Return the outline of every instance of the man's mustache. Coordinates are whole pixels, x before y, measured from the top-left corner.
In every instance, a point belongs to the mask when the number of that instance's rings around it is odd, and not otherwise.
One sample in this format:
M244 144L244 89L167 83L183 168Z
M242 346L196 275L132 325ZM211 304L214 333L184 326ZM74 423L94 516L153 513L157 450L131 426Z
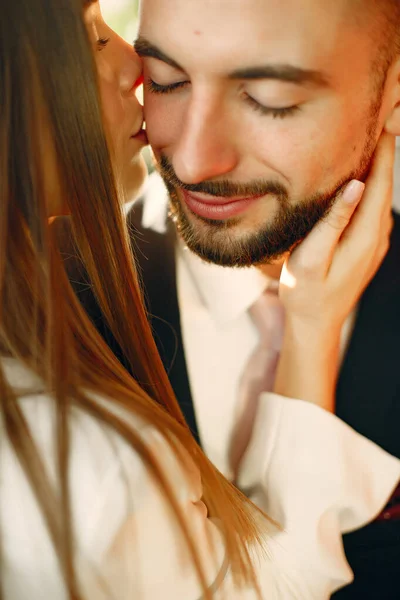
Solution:
M212 196L227 197L242 197L261 196L271 194L278 196L285 201L288 197L288 193L284 186L277 182L262 180L256 180L245 184L233 182L227 180L213 181L205 181L195 184L187 184L183 182L178 178L170 161L165 155L161 154L160 158L158 162L158 167L161 175L168 187L175 189L179 188L191 192L207 194Z

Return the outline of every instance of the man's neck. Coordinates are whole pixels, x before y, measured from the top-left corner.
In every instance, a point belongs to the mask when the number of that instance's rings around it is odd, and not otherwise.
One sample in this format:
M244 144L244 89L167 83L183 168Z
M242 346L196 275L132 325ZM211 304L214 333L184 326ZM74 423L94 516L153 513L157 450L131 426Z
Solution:
M286 256L278 261L271 264L262 265L258 267L261 272L266 276L271 279L279 280L283 266Z

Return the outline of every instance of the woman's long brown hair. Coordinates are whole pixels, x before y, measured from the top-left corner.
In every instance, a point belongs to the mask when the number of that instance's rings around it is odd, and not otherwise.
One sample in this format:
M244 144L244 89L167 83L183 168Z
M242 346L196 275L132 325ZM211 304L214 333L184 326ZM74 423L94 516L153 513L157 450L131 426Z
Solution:
M56 426L58 488L49 478L16 395L0 366L0 419L3 439L11 445L26 474L46 522L70 598L82 600L74 566L74 546L68 474L70 436L69 427L71 408L77 407L118 432L138 453L159 482L186 536L188 547L206 596L210 597L194 542L189 533L167 479L135 430L93 398L92 393L100 394L159 429L175 451L175 438L183 445L194 459L201 473L205 500L211 515L219 517L224 526L228 556L238 585L254 580L248 547L258 540L257 530L250 515L249 504L213 467L196 444L186 425L157 352L148 323L133 261L120 199L117 194L110 155L102 125L101 110L92 49L82 17L83 0L11 0L0 3L0 351L16 358L40 376L53 403ZM106 320L130 363L135 379L129 375L108 348L84 312L68 280L57 244L48 225L47 208L50 194L56 194L71 213L78 251Z

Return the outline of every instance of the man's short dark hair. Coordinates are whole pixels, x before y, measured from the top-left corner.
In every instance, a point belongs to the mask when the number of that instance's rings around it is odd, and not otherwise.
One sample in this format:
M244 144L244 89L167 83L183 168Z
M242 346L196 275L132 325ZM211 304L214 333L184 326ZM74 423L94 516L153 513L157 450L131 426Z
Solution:
M352 16L359 27L367 30L371 40L371 44L374 49L374 57L371 67L372 80L375 96L374 104L377 111L380 106L389 69L395 59L400 56L400 0L349 0L349 7L351 10Z
M373 29L375 33L379 55L378 60L386 73L396 56L400 55L400 0L361 0L360 7L366 4L370 4L370 16L373 21Z

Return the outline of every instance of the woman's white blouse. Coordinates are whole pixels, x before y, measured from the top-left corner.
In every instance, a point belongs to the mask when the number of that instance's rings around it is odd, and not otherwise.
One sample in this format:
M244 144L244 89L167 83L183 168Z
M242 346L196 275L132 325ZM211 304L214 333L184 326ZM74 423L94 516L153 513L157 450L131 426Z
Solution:
M253 557L263 599L326 600L337 589L353 579L344 555L341 534L363 526L381 511L400 479L400 462L354 431L336 417L306 402L265 394L262 399L253 436L238 480L282 526L282 530L263 520L265 553ZM88 600L200 600L202 593L179 528L158 487L135 452L115 433L80 411L75 411L72 423L72 453L70 469L73 521L76 540L76 564L80 583ZM0 514L2 557L2 578L6 600L61 600L66 598L58 565L42 515L19 463L0 429ZM190 461L183 468L157 430L138 424L137 429L163 468L173 488L204 563L209 585L214 585L217 600L256 600L254 590L234 589L229 568L225 561L224 540L217 523L208 518L201 500L202 492L200 477ZM20 402L49 473L54 477L54 424L50 399L39 392L24 395ZM26 389L36 383L32 375L14 361L2 360L8 378L14 387Z

